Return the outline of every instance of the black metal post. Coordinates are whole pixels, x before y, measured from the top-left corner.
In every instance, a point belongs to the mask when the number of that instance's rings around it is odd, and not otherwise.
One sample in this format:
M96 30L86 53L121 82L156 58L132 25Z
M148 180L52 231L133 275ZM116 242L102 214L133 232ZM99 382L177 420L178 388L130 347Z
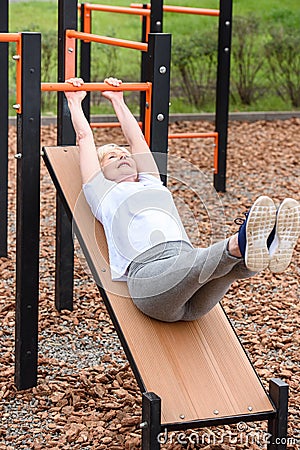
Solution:
M218 145L218 173L214 175L214 186L217 191L225 192L226 188L226 170L227 148L228 111L229 107L230 66L231 41L232 19L232 0L220 0L219 32L218 43L218 56L217 79L216 102L216 121L215 126L216 130L219 134Z
M41 72L41 35L36 33L22 33L22 111L17 117L18 136L17 141L17 216L16 273L16 308L15 351L15 382L18 389L25 389L35 386L37 381L38 328L39 263L39 235L40 213L40 94Z
M141 425L142 431L142 450L159 450L160 448L159 435L161 431L161 399L155 394L151 392L143 393L142 400L142 421Z
M268 432L270 436L270 442L268 445L268 450L285 450L287 447L287 437L288 415L288 384L279 379L270 379L269 386L269 395L275 406L277 411L275 418L269 420L268 425Z
M91 42L86 42L82 39L80 42L80 75L82 79L86 82L91 81ZM86 96L82 103L83 110L88 121L90 122L90 92L88 91ZM81 31L84 31L84 9L85 5L84 2L81 6ZM90 13L91 15L91 10Z
M150 26L150 32L153 33L161 33L163 29L163 0L151 0L151 5Z
M0 199L0 256L6 257L7 255L8 218L8 43L2 42L0 45L0 62L1 66L0 77L1 94L0 99L0 121L1 125L0 130ZM0 32L8 32L8 15L9 5L8 0L0 0L0 7L1 12L0 19Z
M170 85L171 40L171 35L160 33L150 33L148 47L148 74L147 79L152 82L152 99L151 122L151 128L150 147L153 152L160 171L162 180L166 185L167 179L167 163L168 141L169 111Z
M57 209L56 232L56 276L55 303L56 307L59 311L63 309L73 310L73 280L74 258L74 251L72 231L72 223L58 195L57 194L56 205ZM65 82L65 29L77 29L77 0L59 0L58 9L59 13L58 20L58 82ZM57 141L58 145L74 145L76 141L75 134L71 121L70 115L66 99L63 92L58 92L58 137Z
M162 33L163 19L163 0L151 0L150 9L151 9L150 22L150 33L154 33L157 32ZM141 81L143 82L147 81L147 62L148 60L146 52L141 52ZM140 119L144 125L145 111L145 92L141 92L140 97ZM146 42L146 18L147 17L143 16L142 25L142 42ZM143 9L147 9L147 3L143 4Z

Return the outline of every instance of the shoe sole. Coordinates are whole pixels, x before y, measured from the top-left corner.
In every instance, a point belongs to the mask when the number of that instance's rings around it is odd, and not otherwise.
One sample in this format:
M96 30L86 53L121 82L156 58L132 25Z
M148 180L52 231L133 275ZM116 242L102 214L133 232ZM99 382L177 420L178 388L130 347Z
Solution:
M269 266L270 257L267 245L267 240L276 222L276 207L272 199L266 196L260 196L254 203L249 213L246 226L246 239L245 262L247 268L254 272L260 272Z
M291 261L294 248L300 235L300 205L295 199L288 198L283 201L278 210L277 215L275 235L278 245L270 259L269 268L272 273L281 273L287 269Z

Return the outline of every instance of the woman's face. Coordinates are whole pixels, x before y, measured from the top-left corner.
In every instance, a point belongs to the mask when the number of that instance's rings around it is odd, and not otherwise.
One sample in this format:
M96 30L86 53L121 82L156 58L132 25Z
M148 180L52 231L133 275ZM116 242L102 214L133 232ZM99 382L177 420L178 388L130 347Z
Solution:
M107 152L104 156L101 161L101 168L105 178L118 183L124 181L137 181L137 170L136 163L131 154L125 149L116 148Z

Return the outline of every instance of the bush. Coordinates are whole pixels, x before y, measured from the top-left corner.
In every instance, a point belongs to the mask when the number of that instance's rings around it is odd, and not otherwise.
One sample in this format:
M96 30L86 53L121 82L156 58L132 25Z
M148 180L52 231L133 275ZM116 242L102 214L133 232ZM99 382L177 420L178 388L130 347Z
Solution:
M298 30L284 25L280 25L270 30L270 40L265 46L265 53L270 69L270 75L277 93L282 99L291 102L292 106L297 108L300 107L300 38Z
M117 48L114 46L106 45L92 44L91 61L91 81L97 81L102 80L109 75L119 74L119 64ZM98 106L101 102L101 93L97 92L91 92L91 106ZM115 33L113 29L109 34L111 37L115 37Z
M264 89L264 87L258 85L257 80L264 63L263 48L261 37L257 38L260 32L259 20L256 16L251 15L246 17L235 17L233 24L232 51L232 64L231 75L232 85L237 93L240 100L243 105L250 105L260 96ZM235 97L233 89L232 96Z
M191 37L184 37L173 44L172 51L172 67L174 71L173 75L175 87L174 90L177 94L182 95L182 93L186 96L189 103L199 109L204 106L206 102L214 98L216 87L217 59L217 30L212 30L209 32L195 35Z
M43 33L42 37L41 46L42 61L41 62L41 82L47 82L56 81L57 77L57 36L56 32L52 31L48 31ZM54 110L56 104L57 98L57 94L54 92L42 92L41 97L41 107L43 111L50 111Z

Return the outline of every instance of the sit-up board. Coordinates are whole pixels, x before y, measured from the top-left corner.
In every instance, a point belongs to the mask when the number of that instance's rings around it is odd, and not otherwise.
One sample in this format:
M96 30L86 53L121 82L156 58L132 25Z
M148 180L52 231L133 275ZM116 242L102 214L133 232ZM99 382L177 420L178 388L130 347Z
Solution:
M217 305L212 311L198 320L187 322L165 323L151 319L140 312L134 305L128 293L126 282L112 282L109 268L107 244L102 226L94 217L83 195L79 164L79 153L77 147L46 147L44 151L44 159L58 191L71 213L74 223L74 228L96 282L99 287L142 392L154 392L161 400L161 426L175 424L198 424L214 422L229 423L243 419L250 421L256 418L275 414L275 410L229 321L221 306Z

